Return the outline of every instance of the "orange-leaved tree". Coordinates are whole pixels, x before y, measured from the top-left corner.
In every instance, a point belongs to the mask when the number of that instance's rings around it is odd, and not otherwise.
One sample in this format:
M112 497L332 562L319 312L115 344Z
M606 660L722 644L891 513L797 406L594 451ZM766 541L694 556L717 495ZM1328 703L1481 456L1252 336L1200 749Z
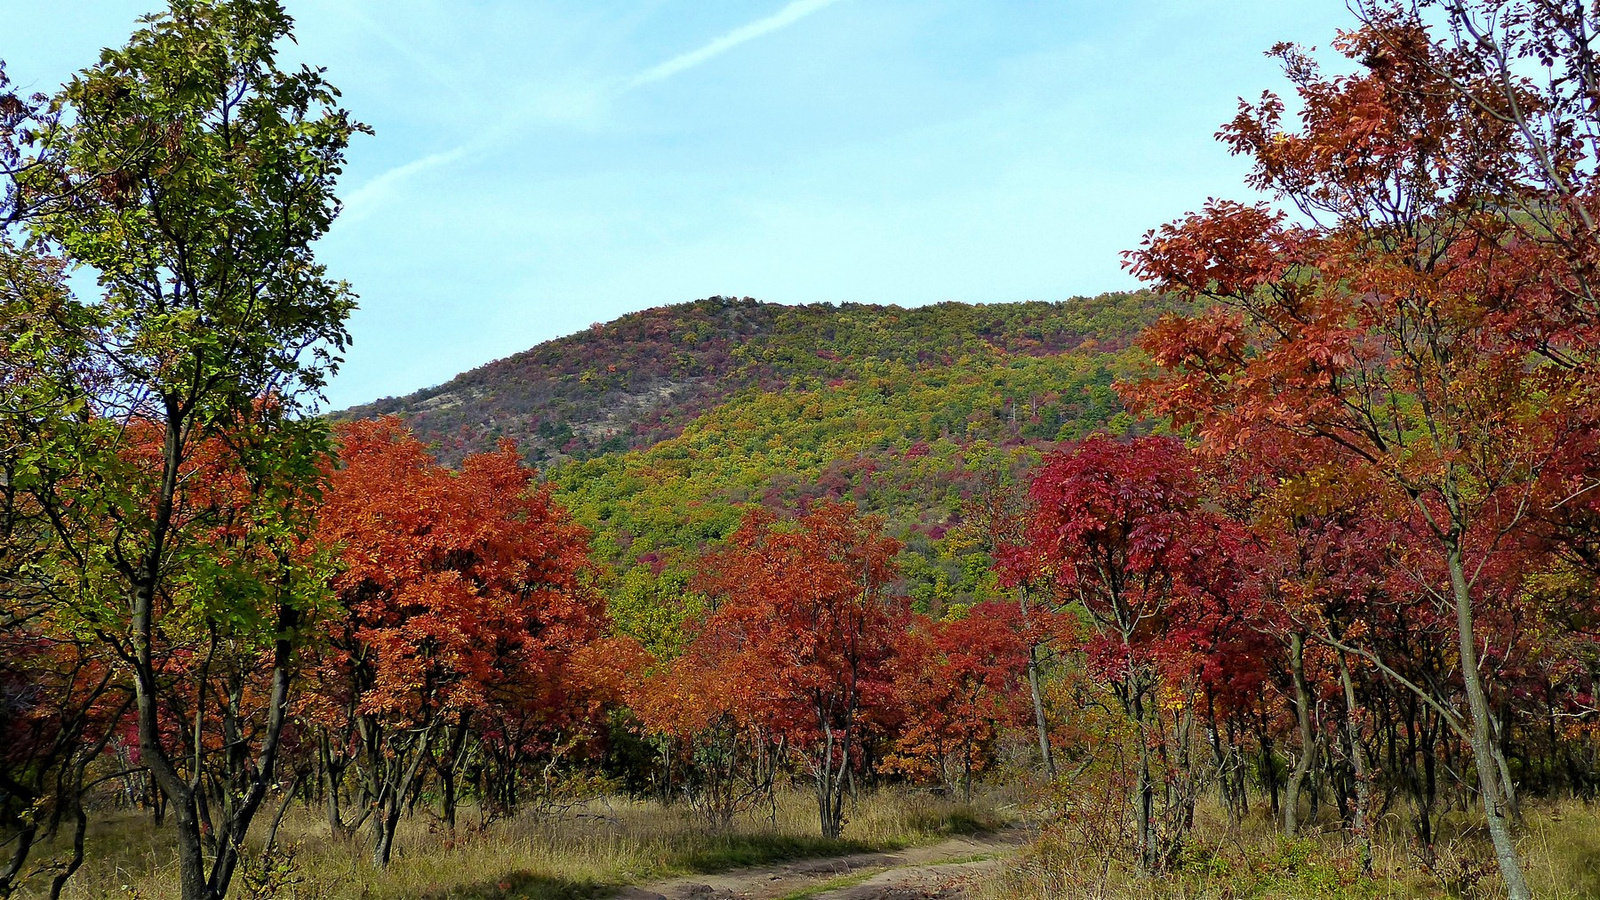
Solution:
M320 728L330 816L336 830L352 828L339 811L340 773L359 756L361 806L372 819L374 861L383 866L389 860L394 832L417 779L436 752L446 757L438 766L448 816L454 803L454 768L476 718L499 720L515 706L520 729L560 728L585 705L574 702L574 655L601 637L604 603L591 584L587 534L536 484L512 446L468 457L459 473L442 468L395 418L344 425L338 431L340 455L321 514L318 539L338 552L343 569L333 581L341 611L329 619L327 646L318 664L308 715Z
M708 639L650 676L634 695L633 709L646 731L657 739L663 754L663 783L668 791L680 791L714 828L727 829L738 814L770 798L780 769L786 764L787 745L783 736L771 730L749 701L747 687L739 682L731 668L738 655L723 652Z
M905 599L889 595L899 543L881 534L882 520L860 514L852 504L821 503L792 523L779 523L771 513L752 510L723 547L707 556L701 585L716 605L688 652L722 660L721 672L733 687L744 718L783 738L808 768L814 786L823 836L836 839L842 831L847 782L853 767L860 763L863 731L869 711L892 700L891 655L908 616Z
M996 742L1006 729L1023 725L1029 711L1021 685L1029 668L1030 650L1042 642L1016 605L992 601L973 605L963 617L936 621L919 617L899 643L894 666L895 700L901 723L888 764L912 776L935 777L949 790L958 789L970 801L973 776L986 770L993 761Z

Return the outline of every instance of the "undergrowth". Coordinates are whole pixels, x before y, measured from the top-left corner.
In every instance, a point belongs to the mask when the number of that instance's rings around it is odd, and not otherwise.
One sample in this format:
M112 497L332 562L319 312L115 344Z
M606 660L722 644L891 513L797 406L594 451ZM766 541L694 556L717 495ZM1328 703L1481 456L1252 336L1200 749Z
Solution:
M1444 898L1487 900L1503 896L1489 841L1470 815L1458 814L1440 823L1440 836L1431 859L1416 847L1408 829L1397 817L1378 824L1370 873L1363 871L1357 847L1335 821L1316 823L1294 838L1282 836L1274 820L1259 812L1233 828L1210 810L1203 815L1170 869L1152 876L1135 871L1127 848L1085 838L1085 831L1058 824L1045 827L1038 839L1012 862L981 877L969 888L974 900L1038 900L1067 897L1107 900L1315 900L1402 900ZM1571 900L1600 897L1600 808L1576 801L1531 806L1520 831L1519 844L1535 895L1543 900Z

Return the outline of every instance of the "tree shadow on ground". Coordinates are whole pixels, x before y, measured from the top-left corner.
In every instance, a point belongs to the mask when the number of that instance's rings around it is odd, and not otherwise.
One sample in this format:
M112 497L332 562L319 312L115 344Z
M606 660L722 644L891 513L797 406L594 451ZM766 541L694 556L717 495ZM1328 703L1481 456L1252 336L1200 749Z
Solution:
M699 846L688 849L679 864L690 873L714 873L736 868L766 865L803 859L882 851L889 848L869 845L859 841L777 834L753 835L728 834L699 839Z
M577 881L519 871L506 873L497 877L445 889L421 892L415 895L415 900L590 900L610 895L614 889L591 881Z

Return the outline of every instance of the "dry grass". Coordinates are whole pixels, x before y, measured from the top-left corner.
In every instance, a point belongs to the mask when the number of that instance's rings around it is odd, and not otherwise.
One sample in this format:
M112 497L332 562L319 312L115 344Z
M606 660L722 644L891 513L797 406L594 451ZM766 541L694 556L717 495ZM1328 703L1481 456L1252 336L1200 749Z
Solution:
M1404 821L1394 819L1380 824L1371 877L1363 875L1355 845L1333 822L1293 839L1284 838L1264 815L1251 816L1239 829L1230 829L1213 810L1206 810L1174 871L1159 877L1143 877L1132 870L1123 852L1085 842L1073 828L1052 827L1012 864L986 876L971 889L975 900L1029 900L1066 897L1106 900L1235 900L1307 900L1311 898L1494 898L1502 895L1488 839L1468 814L1446 817L1440 824L1437 861L1427 866L1408 839ZM1574 800L1530 807L1518 841L1534 894L1544 900L1573 900L1600 897L1600 808Z
M851 812L843 841L817 838L816 810L808 794L782 794L775 807L721 835L710 831L685 808L622 800L600 801L543 821L532 817L494 823L483 829L464 825L452 836L423 814L402 826L391 867L379 871L368 862L365 837L351 843L334 840L313 810L292 810L280 835L281 855L240 874L229 897L284 900L499 898L580 898L605 896L615 885L799 858L898 848L999 824L992 816L972 806L941 800L923 793L890 790L863 797ZM171 842L142 815L118 813L102 817L92 827L89 860L67 889L67 898L116 896L155 899L176 896L176 872Z
M597 802L544 821L529 817L478 828L465 825L452 837L423 815L404 825L392 866L380 872L368 863L365 842L337 843L313 811L294 810L284 828L285 857L241 875L231 896L256 900L583 898L604 896L622 884L806 857L898 848L1001 825L991 802L968 806L909 791L884 791L857 804L842 842L816 838L815 811L808 794L785 793L775 807L723 834L710 833L687 809L633 801ZM1214 809L1205 809L1175 871L1157 879L1132 873L1122 852L1084 839L1082 830L1052 825L1017 859L971 885L975 900L1074 898L1189 900L1341 898L1492 898L1500 894L1487 842L1468 814L1454 814L1441 820L1438 861L1427 867L1411 847L1404 822L1396 817L1381 823L1372 877L1362 876L1355 847L1331 820L1293 840L1279 836L1274 823L1259 813L1232 831ZM1568 801L1531 806L1519 839L1536 896L1553 900L1600 897L1600 806ZM115 814L95 822L89 862L69 889L67 897L141 897L150 900L175 896L175 872L170 842L141 815Z

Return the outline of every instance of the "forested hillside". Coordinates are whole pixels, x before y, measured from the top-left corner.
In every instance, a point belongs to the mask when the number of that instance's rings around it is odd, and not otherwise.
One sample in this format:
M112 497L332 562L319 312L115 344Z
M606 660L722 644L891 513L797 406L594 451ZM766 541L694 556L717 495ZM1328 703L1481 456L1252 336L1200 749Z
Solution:
M977 602L992 583L986 545L963 524L963 507L997 486L1012 485L1041 458L1043 447L1105 429L1124 434L1131 424L1111 385L1134 372L1140 357L1131 340L1169 306L1153 293L1136 291L1063 301L984 305L947 303L912 309L858 304L787 306L717 297L636 313L471 371L438 388L345 411L339 419L394 413L450 462L509 436L557 488L557 495L594 534L597 555L616 564L613 617L647 644L672 639L658 630L679 618L691 565L706 545L730 534L749 503L780 511L803 509L817 499L844 499L886 517L890 533L901 540L904 587L922 609Z
M1037 302L985 305L946 303L911 309L858 304L790 306L719 297L641 311L480 367L439 386L345 410L335 420L399 414L420 437L435 444L442 460L453 463L469 452L491 449L500 438L514 438L530 461L540 464L650 446L680 433L696 417L741 391L832 386L871 377L895 377L894 371L926 372L969 361L1054 356L1066 351L1118 351L1153 320L1158 300L1148 292L1116 293L1055 303ZM1028 436L1054 437L1038 426ZM1066 414L1078 398L1063 398Z

